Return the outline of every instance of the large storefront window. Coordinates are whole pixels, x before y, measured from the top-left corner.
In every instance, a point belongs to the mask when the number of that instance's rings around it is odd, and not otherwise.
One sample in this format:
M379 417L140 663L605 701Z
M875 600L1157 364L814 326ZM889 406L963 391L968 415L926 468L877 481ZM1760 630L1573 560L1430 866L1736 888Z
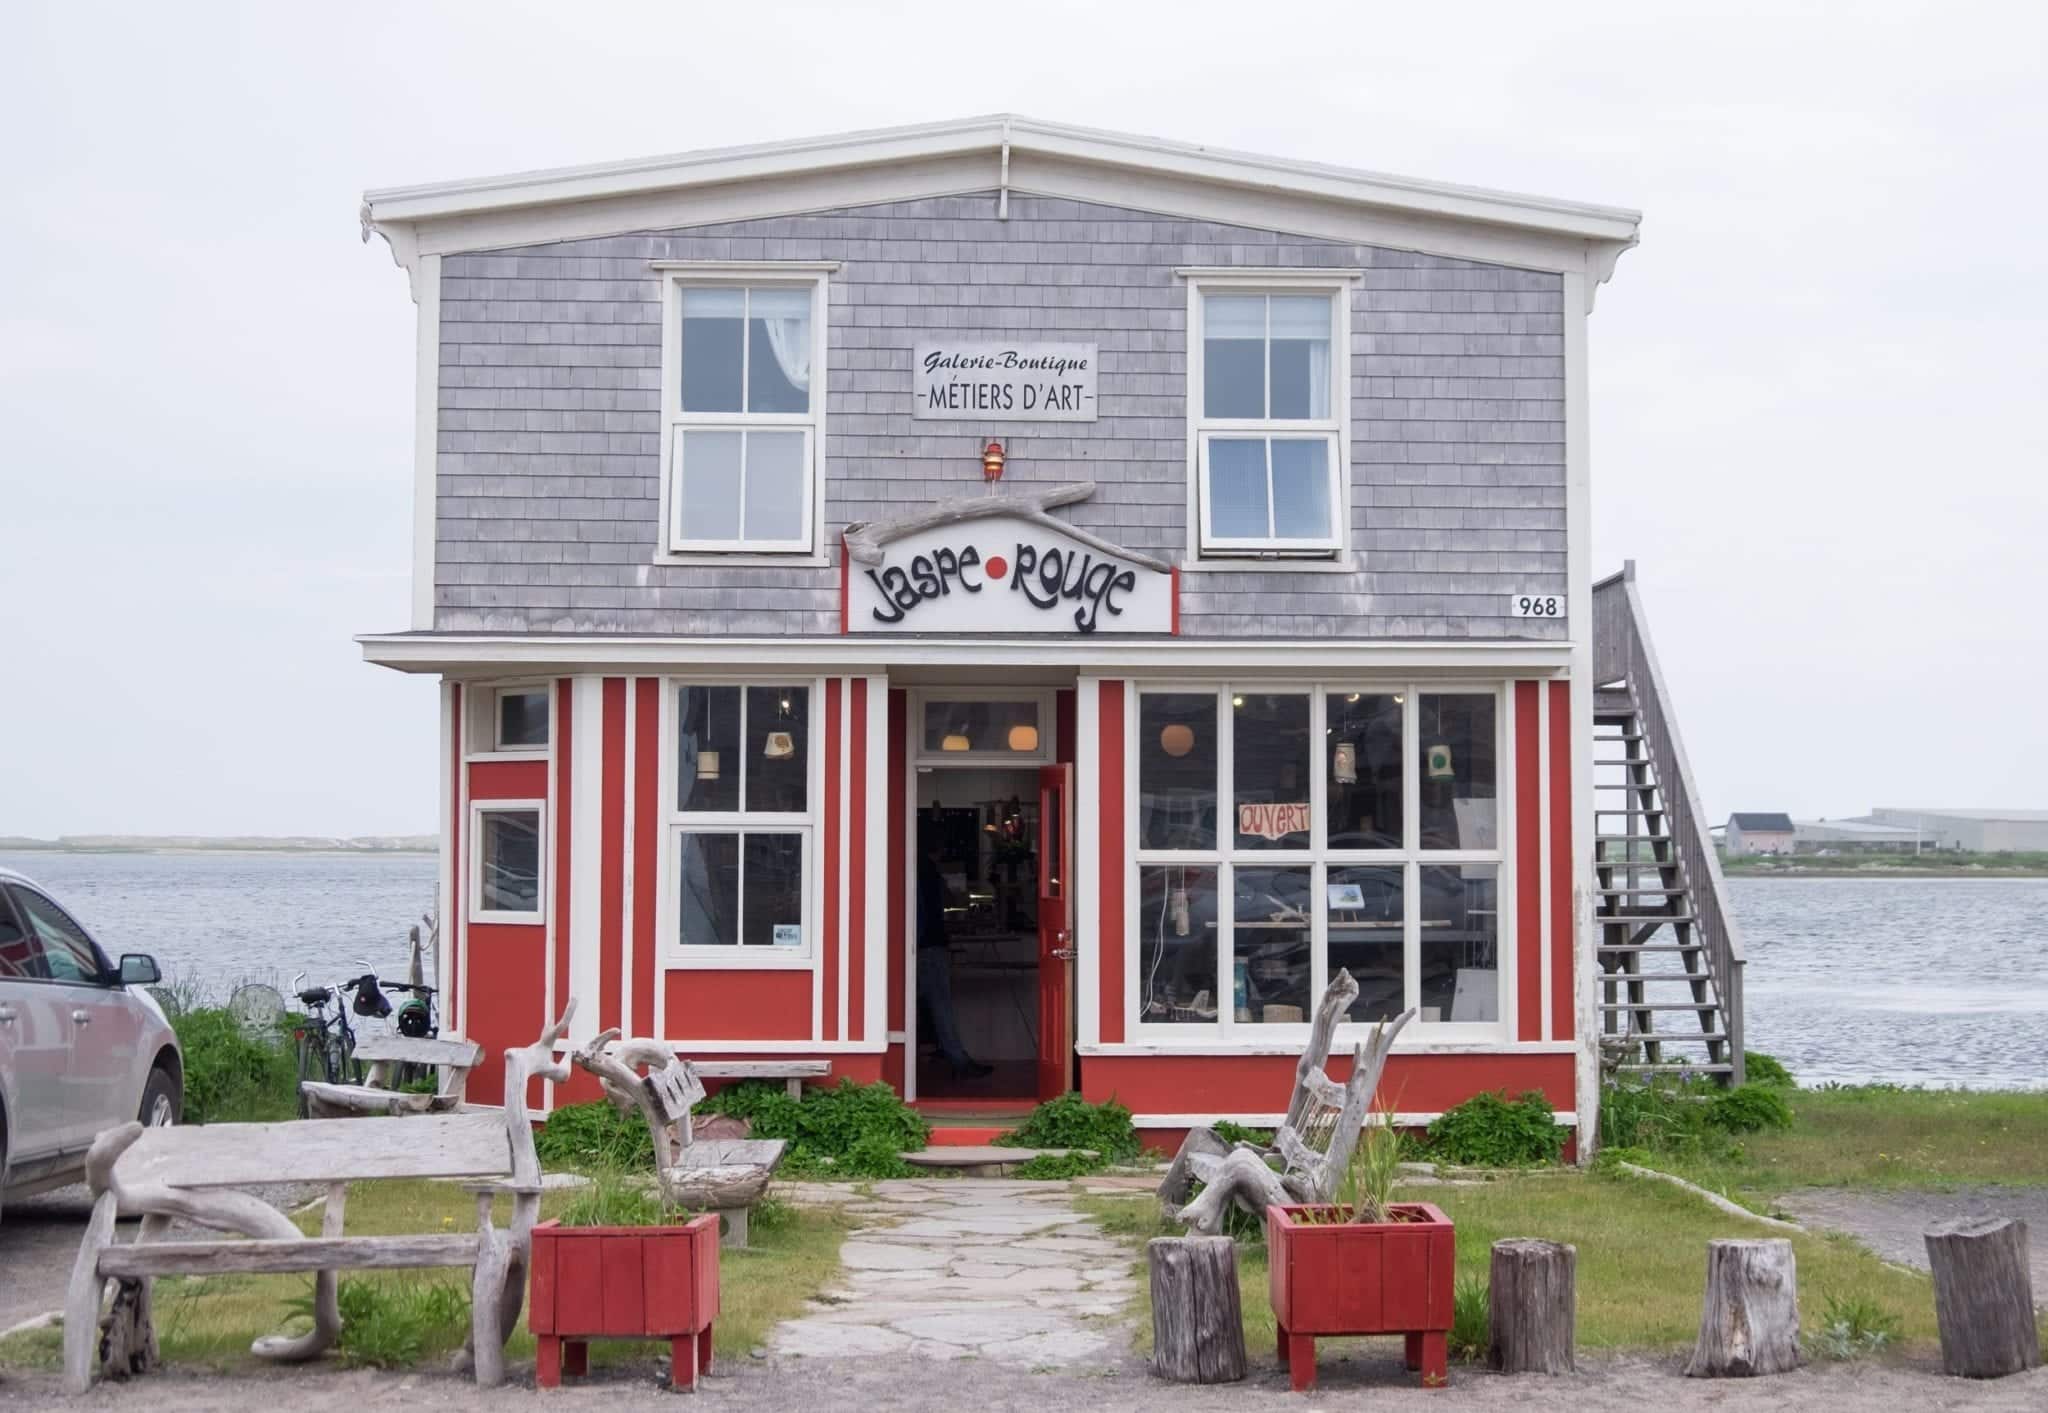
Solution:
M1284 690L1240 684L1141 691L1136 715L1138 960L1137 1023L1188 1035L1198 1026L1248 1038L1307 1022L1330 974L1347 968L1360 987L1347 1020L1369 1024L1416 1005L1421 1025L1497 1025L1500 1014L1500 698L1498 692L1339 684Z

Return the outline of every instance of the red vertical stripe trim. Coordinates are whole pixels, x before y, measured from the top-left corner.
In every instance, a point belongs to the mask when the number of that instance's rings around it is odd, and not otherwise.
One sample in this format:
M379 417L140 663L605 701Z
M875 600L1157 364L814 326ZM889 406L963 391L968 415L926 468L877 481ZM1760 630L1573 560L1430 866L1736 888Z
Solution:
M841 935L839 901L840 870L839 849L841 818L840 758L844 747L841 725L841 679L829 678L825 685L824 891L823 924L818 942L822 952L822 977L819 1038L829 1041L838 1039L838 997Z
M1569 682L1557 681L1550 684L1549 721L1551 774L1548 827L1551 840L1551 919L1553 1039L1570 1041L1575 1035L1575 999L1579 982L1575 974L1574 901L1575 860L1572 823L1573 818L1572 727Z
M621 1025L624 965L625 802L626 680L620 677L605 678L602 687L602 744L600 792L599 998L595 998L601 1030Z
M450 955L449 993L443 998L444 1023L450 1032L459 1036L465 1015L462 987L465 978L464 955L467 933L469 875L465 845L463 783L465 701L463 685L457 683L452 686L450 779L449 863L451 883L447 898L450 916L440 919L441 932Z
M643 1037L654 1035L654 997L657 971L655 962L658 861L663 844L659 811L660 791L660 682L654 678L635 679L635 777L632 784L634 874L633 893L633 1013L630 1034Z
M1180 635L1181 609L1181 574L1179 566L1171 566L1171 591L1170 635Z
M573 721L573 679L563 678L556 681L556 709L550 731L556 755L556 776L550 816L554 821L556 836L553 883L555 908L554 963L555 988L552 1004L558 1016L569 998L571 981L570 965L571 899L570 875L572 820L571 796ZM555 1017L544 1016L539 1024L544 1027ZM591 1004L590 998L583 998L583 1005Z
M850 753L850 786L848 791L849 875L847 973L848 1007L847 1039L856 1041L864 1038L865 976L866 967L867 811L868 778L867 737L868 684L865 678L852 679L850 738L846 748Z
M1124 1037L1125 913L1126 869L1125 808L1125 684L1118 680L1099 683L1098 728L1100 757L1098 887L1099 912L1097 922L1098 951L1099 1031L1103 1043L1121 1043Z
M1546 827L1538 791L1541 779L1539 752L1541 738L1538 721L1539 683L1523 681L1514 682L1516 891L1513 936L1515 940L1517 972L1517 1027L1519 1040L1541 1040L1543 999L1541 972L1541 829Z
M901 1031L905 1026L904 990L909 962L910 933L905 880L908 865L907 836L911 826L908 793L908 692L898 688L888 692L888 795L887 964L888 986L886 1013L888 1030Z

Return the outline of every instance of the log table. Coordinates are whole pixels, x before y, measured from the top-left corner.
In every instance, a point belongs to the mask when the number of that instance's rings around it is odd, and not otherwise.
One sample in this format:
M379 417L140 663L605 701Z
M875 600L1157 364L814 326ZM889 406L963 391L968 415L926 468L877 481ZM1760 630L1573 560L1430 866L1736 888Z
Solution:
M1951 1375L1976 1378L1999 1377L2037 1367L2041 1362L2040 1338L2033 1303L2026 1222L2015 1219L1989 1218L1940 1226L1924 1234L1933 1280L1938 1329L1945 1371Z
M1489 1366L1502 1373L1564 1374L1575 1370L1575 1246L1531 1238L1511 1238L1496 1242L1491 1249L1489 1296Z
M1231 1237L1196 1237L1154 1238L1147 1246L1154 1329L1153 1373L1171 1381L1207 1384L1244 1380L1248 1365L1237 1276L1235 1242Z
M1707 1282L1697 1346L1684 1372L1689 1377L1744 1377L1792 1371L1800 1362L1795 1256L1790 1241L1784 1239L1716 1240L1708 1242Z

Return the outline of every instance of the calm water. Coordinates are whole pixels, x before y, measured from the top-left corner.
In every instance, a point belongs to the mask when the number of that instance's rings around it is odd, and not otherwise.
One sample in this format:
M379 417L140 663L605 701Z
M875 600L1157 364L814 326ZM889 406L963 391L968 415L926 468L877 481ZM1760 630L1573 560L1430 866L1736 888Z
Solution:
M1730 886L1747 947L1748 1046L1778 1055L1806 1083L1870 1081L2001 1087L2048 1085L2048 880L1736 879ZM354 974L359 960L385 975L403 975L406 927L434 903L436 863L428 856L0 854L1 863L49 886L110 951L153 951L168 973L219 994L244 978L282 984L301 969L322 980Z

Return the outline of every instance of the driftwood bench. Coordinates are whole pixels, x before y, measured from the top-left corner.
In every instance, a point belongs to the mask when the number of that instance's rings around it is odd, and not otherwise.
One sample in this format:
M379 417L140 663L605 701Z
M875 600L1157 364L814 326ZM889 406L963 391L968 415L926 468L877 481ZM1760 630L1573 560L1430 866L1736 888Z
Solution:
M482 1048L473 1041L380 1034L363 1036L355 1043L354 1058L371 1063L364 1085L301 1081L300 1090L309 1116L315 1118L410 1115L453 1112L462 1108L467 1076L482 1061ZM437 1068L437 1086L433 1093L404 1092L396 1088L399 1065L431 1065Z
M694 1071L702 1079L722 1080L783 1079L790 1098L801 1099L804 1080L829 1078L831 1064L830 1060L791 1060L787 1061L691 1062Z
M336 1272L342 1269L473 1268L469 1354L479 1385L503 1382L503 1345L518 1317L524 1293L531 1230L538 1215L541 1175L524 1098L531 1077L567 1080L567 1067L552 1058L574 1002L533 1047L507 1052L503 1111L419 1116L400 1123L295 1122L147 1128L133 1122L99 1137L87 1160L95 1204L73 1269L64 1320L64 1383L70 1393L89 1389L96 1369L116 1378L146 1372L157 1363L149 1281L163 1275L314 1272L313 1327L302 1335L269 1335L253 1342L254 1355L283 1363L311 1360L331 1348L341 1334ZM348 1236L343 1227L349 1182L385 1178L469 1178L478 1216L475 1231L391 1236ZM282 1212L239 1187L274 1183L318 1183L327 1186L321 1233L310 1239ZM238 1235L228 1239L164 1239L173 1220ZM493 1223L493 1199L502 1192L513 1198L511 1227L500 1230ZM116 1241L116 1220L136 1215L143 1220L132 1244ZM118 1283L110 1312L100 1312L109 1282Z

